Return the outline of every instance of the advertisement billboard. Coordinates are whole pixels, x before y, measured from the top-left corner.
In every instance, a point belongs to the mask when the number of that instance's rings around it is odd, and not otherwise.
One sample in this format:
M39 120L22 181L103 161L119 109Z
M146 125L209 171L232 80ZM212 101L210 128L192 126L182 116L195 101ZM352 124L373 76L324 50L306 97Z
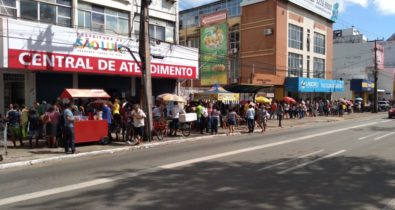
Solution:
M227 84L227 65L228 31L228 27L226 23L223 23L218 25L207 27L201 29L200 39L200 47L201 85Z
M42 70L56 72L72 72L121 75L128 76L141 76L141 70L130 54L121 49L121 46L128 46L135 54L138 60L138 47L139 43L126 37L121 37L81 31L75 29L11 19L6 20L2 20L4 30L8 30L8 37L4 37L5 41L9 45L5 48L2 66L6 68L14 69L33 70ZM181 46L176 46L165 43L156 43L151 49L151 72L153 77L170 78L196 79L199 77L198 66L198 50Z
M337 0L288 0L288 1L293 3L304 8L313 12L334 22L336 21L338 16L339 10L339 1Z
M377 43L376 45L377 51L376 49L376 54L375 56L373 52L373 62L377 62L377 68L380 70L384 70L385 62L384 58L385 54L383 45Z

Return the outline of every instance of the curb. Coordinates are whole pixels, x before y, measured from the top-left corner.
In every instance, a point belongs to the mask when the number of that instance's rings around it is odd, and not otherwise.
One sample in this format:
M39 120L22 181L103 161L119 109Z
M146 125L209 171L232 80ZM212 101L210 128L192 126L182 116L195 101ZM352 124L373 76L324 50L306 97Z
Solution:
M172 140L145 144L136 146L126 146L122 148L111 149L96 151L87 152L68 155L64 155L53 157L43 158L25 161L22 161L10 163L0 164L0 170L15 168L19 167L36 165L50 162L80 158L81 157L88 157L100 155L120 153L123 152L150 148L164 145L177 144L187 142L192 142L204 139L210 139L216 137L223 137L228 135L226 134L219 134L214 136L213 135L207 136L189 138L185 138ZM234 135L240 135L242 134L236 133Z

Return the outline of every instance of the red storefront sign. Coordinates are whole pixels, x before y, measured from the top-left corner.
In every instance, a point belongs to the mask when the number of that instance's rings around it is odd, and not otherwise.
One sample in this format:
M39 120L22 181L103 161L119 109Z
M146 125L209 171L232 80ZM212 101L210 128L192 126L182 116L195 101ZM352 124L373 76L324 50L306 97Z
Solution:
M43 70L57 72L72 72L87 73L132 76L141 76L141 71L136 62L127 60L104 58L56 53L24 50L10 49L8 51L8 68L31 70ZM194 66L175 65L159 63L151 63L151 72L153 77L170 78L197 79L197 68Z

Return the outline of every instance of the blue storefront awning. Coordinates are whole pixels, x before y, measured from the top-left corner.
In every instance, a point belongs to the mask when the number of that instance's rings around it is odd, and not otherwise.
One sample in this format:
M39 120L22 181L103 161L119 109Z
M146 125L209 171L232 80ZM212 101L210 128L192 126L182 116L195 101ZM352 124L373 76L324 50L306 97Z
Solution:
M287 91L291 92L312 93L316 92L317 93L325 93L340 92L344 92L344 81L338 80L330 80L311 78L293 77L295 78L286 78L285 83L285 87Z

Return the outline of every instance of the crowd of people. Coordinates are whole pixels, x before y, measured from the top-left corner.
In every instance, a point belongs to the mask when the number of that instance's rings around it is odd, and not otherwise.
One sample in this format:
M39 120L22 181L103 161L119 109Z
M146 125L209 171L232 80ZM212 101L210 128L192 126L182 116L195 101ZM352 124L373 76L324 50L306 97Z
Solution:
M75 153L75 145L74 122L80 120L107 120L109 130L108 137L111 142L114 138L132 144L140 144L143 140L147 115L138 104L133 104L127 101L115 99L112 103L104 100L94 102L88 101L64 104L57 102L50 104L44 101L29 108L24 105L10 104L5 118L9 124L10 136L15 148L18 140L21 146L24 146L23 139L29 139L29 147L33 147L33 142L35 138L35 146L39 147L39 139L46 139L46 145L50 148L64 146L66 153ZM167 135L176 136L179 129L179 118L182 113L196 113L197 121L192 124L194 129L201 134L205 132L213 135L217 134L220 126L228 128L228 133L233 134L237 125L247 124L249 133L253 133L258 126L263 134L266 130L268 120L278 120L278 126L282 128L282 121L290 119L302 119L306 117L327 116L341 116L355 112L360 112L364 110L363 103L359 101L354 102L344 99L335 100L317 99L315 100L300 100L289 102L281 100L270 103L253 103L249 101L242 104L227 105L220 102L213 103L195 102L184 104L173 103L170 107L158 100L152 110L154 122L169 120Z

